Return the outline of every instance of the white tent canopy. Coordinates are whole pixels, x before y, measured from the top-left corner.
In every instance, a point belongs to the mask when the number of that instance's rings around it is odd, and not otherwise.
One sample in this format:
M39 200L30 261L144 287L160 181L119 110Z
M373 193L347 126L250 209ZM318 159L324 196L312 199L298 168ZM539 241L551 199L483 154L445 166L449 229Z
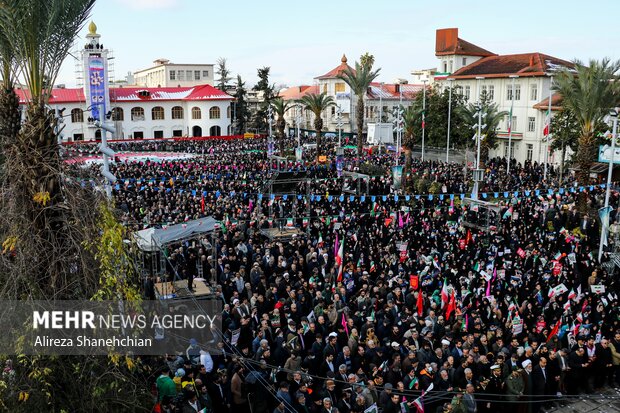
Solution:
M143 251L151 252L159 250L163 246L179 241L185 240L201 234L206 234L213 231L217 222L213 217L206 217L201 219L190 221L180 224L158 228L151 227L134 233L133 236L139 248Z

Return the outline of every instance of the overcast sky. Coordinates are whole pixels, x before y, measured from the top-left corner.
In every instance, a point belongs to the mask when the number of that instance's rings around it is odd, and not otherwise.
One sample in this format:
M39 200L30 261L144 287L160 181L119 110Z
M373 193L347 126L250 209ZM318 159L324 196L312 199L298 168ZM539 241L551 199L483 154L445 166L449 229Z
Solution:
M342 54L346 53L350 64L366 51L375 56L376 66L382 68L379 81L390 82L397 78L411 79L410 70L437 67L434 53L435 29L458 26L459 37L498 54L541 52L566 60L610 57L620 60L620 26L617 19L620 14L620 0L596 0L588 2L570 0L558 1L523 0L512 2L492 0L422 2L418 0L358 0L268 1L238 0L233 2L202 0L98 0L92 14L103 44L114 51L115 79L123 79L127 72L149 67L156 58L166 58L175 63L214 63L218 57L226 57L231 73L241 75L248 85L256 83L256 68L270 65L273 83L287 85L312 84L313 78L323 74L339 64ZM74 59L70 57L65 62L57 82L70 87L76 85ZM84 43L85 27L80 34L79 45Z

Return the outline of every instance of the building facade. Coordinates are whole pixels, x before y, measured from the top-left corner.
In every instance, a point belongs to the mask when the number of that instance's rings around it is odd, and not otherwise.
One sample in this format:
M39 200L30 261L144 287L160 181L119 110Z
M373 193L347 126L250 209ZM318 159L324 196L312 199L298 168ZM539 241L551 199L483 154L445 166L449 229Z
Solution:
M108 50L102 47L96 25L91 22L87 36L87 42L82 52L84 78L88 80L83 88L57 88L52 90L49 104L61 117L61 137L63 141L97 140L101 138L102 130L94 125L96 121L112 122L116 129L115 135L107 138L125 139L218 136L231 135L231 104L233 97L207 84L182 87L110 87L108 78L107 61ZM27 90L17 89L21 104L25 105L29 96Z
M150 87L187 87L203 85L207 84L213 86L214 82L214 64L175 64L166 59L158 59L153 62L156 66L134 72L133 77L134 81L137 86Z
M343 54L340 64L328 72L321 76L316 77L314 85L293 86L280 92L280 96L285 100L295 101L301 99L304 95L324 93L333 98L337 105L330 108L322 114L324 125L324 132L334 132L338 130L338 109L341 110L342 131L346 133L353 133L357 131L356 116L357 98L347 83L337 77L345 70L349 69L353 70L348 64L348 58ZM368 123L385 122L390 122L394 119L392 111L400 105L407 106L411 105L416 94L423 90L424 84L388 83L373 82L370 86L364 98L365 111L364 116L364 132ZM295 106L286 113L285 120L290 128L296 127L299 119L301 129L313 130L314 116L312 112L303 109L299 106Z
M458 28L437 29L435 53L439 61L434 81L441 88L454 88L463 94L467 103L476 103L484 91L498 107L499 111L512 112L511 134L510 135L508 114L500 124L498 132L499 142L497 148L491 151L489 156L509 157L509 139L512 146L512 157L521 163L525 161L544 162L548 144L543 132L546 122L547 105L551 87L551 76L556 69L573 66L570 62L540 53L528 53L508 55L498 55L458 38ZM558 163L560 158L550 151L548 157L549 162ZM559 108L553 105L552 112Z

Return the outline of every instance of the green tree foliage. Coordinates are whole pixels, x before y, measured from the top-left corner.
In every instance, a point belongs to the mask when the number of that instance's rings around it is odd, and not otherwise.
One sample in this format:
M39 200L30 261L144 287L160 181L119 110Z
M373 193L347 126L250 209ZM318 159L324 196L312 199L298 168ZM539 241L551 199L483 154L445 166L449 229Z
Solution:
M241 76L237 74L236 90L234 96L235 100L234 104L236 109L233 111L235 118L235 134L241 134L247 131L247 125L249 116L249 112L247 102L247 91L245 88L245 82L243 82Z
M374 56L367 52L361 56L360 59L360 63L361 65L369 68L370 70L374 66L375 60Z
M284 155L284 144L286 133L285 134L286 122L284 118L287 111L295 104L291 101L286 101L279 97L272 100L272 105L273 111L276 117L276 130L280 148L280 153Z
M217 80L217 88L222 91L226 92L230 87L229 83L232 78L230 75L230 71L227 67L227 62L226 58L219 57L216 62L217 68L215 73L219 76Z
M317 137L317 155L320 155L324 152L321 144L321 135L323 127L322 113L327 108L336 105L332 97L328 96L324 93L319 94L308 94L302 97L298 102L314 114L314 126Z
M480 103L482 106L482 111L483 115L482 124L486 126L482 129L481 154L481 162L488 158L489 149L494 149L498 146L497 137L497 129L499 124L508 113L507 111L498 111L498 105L494 103L486 91L483 91L480 98ZM464 129L473 136L478 130L473 128L478 122L478 116L476 115L478 111L476 103L470 103L466 106L462 107L459 111L460 115L463 116L463 121ZM476 148L476 140L470 139L472 147Z
M600 61L591 60L588 65L576 60L574 70L566 68L560 71L554 78L553 88L561 94L563 107L570 110L574 113L579 129L578 146L576 161L579 167L578 177L581 184L589 183L589 173L596 156L597 135L596 130L597 126L608 113L610 109L620 105L620 83L619 79L620 61L612 61L606 58ZM581 204L582 209L586 207L584 197ZM553 122L551 131L553 134Z
M365 106L364 101L368 88L373 80L377 78L381 69L372 70L372 66L375 58L367 54L361 57L364 58L364 63L355 62L355 69L346 69L340 74L337 77L347 83L356 97L356 115L357 137L357 153L359 158L362 152L364 141L363 133L364 117L364 110Z
M257 84L253 88L254 91L262 92L262 101L256 111L252 115L252 120L253 128L256 128L259 132L264 133L268 131L268 123L267 119L268 113L268 108L275 97L275 84L270 83L269 77L270 75L270 67L258 68L257 73L259 80Z

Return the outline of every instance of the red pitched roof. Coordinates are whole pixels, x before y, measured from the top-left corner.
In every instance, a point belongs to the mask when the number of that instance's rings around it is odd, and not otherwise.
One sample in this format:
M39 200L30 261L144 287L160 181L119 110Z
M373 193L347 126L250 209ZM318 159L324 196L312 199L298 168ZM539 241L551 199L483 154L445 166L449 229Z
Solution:
M50 104L71 103L85 103L85 97L82 88L72 88L68 89L62 88L64 89L53 89L49 102ZM25 89L16 89L16 93L19 98L20 104L26 104L30 99L30 95L29 90Z
M308 94L319 94L319 89L318 85L309 86L307 85L302 85L300 86L296 86L290 87L284 90L280 91L279 96L284 100L297 100Z
M487 56L454 72L449 78L460 79L474 78L478 76L493 78L507 77L511 75L517 75L522 77L531 76L544 76L549 70L558 66L563 67L573 67L573 63L540 53L526 53L524 54L502 55Z
M552 98L551 103L551 111L558 111L562 109L562 105L563 97L558 93L554 93L551 98ZM547 97L533 106L533 108L546 111L549 107L549 98Z
M353 70L355 73L354 69L347 64L347 60L346 55L343 54L343 56L341 59L341 64L328 72L321 76L315 78L318 79L324 79L335 78L345 70L348 69Z
M402 90L402 95L403 99L411 99L415 98L415 95L423 90L424 86L423 84L383 84L383 86L377 82L372 82L367 92L367 98L376 100L380 98L383 99L400 99L400 90Z
M483 57L496 55L489 51L462 39L458 37L458 28L447 28L445 29L438 29L436 32L436 41L435 52L436 56L451 55L481 56Z
M233 100L233 97L209 85L199 85L201 86L187 87L149 88L144 87L110 88L110 101L115 102L148 101L168 101L181 100L190 101L213 100ZM53 89L49 102L50 104L71 103L85 103L85 96L82 88L65 88L61 89ZM30 98L29 90L17 89L16 92L22 104L26 103ZM138 93L142 91L149 91L148 96L142 96Z

